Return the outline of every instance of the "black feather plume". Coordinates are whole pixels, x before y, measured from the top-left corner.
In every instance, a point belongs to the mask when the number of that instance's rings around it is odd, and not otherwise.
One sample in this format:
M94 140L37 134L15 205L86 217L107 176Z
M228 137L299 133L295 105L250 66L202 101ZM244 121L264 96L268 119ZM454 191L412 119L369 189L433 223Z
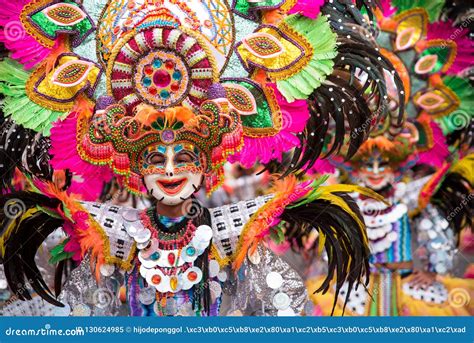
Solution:
M345 155L346 159L351 158L376 126L381 122L388 122L399 129L403 120L404 96L400 96L396 99L399 105L397 111L390 111L389 96L385 79L386 72L392 73L394 84L399 94L403 95L403 83L390 62L380 52L373 36L372 26L370 20L363 16L350 0L341 0L328 3L322 7L321 14L327 16L332 29L337 35L337 48L338 54L334 61L334 71L309 97L308 102L310 117L303 133L299 135L300 143L300 148L295 149L289 168L285 171L284 176L294 172L304 171L310 168L321 155L324 149L329 146L324 157L337 153ZM363 6L370 10L376 5L376 1L357 1L358 7Z
M474 207L474 200L473 185L470 185L469 182L458 173L449 173L442 182L438 190L433 195L430 202L434 205L443 213L454 233L458 234L464 229L468 228L472 231L473 227Z
M336 294L333 306L334 310L339 292L344 283L347 282L349 291L346 295L344 307L350 296L350 290L361 282L367 285L369 278L369 261L370 251L358 223L348 212L326 200L319 199L307 204L292 208L286 208L281 216L282 220L290 224L285 233L286 240L292 244L295 249L307 249L306 242L312 231L316 229L325 236L324 246L328 256L328 270L327 275L321 286L315 292L327 293L335 277ZM342 193L332 193L346 203L363 224L363 219L356 203L349 195ZM318 244L316 240L311 248L316 249Z
M36 264L35 259L36 252L48 235L63 225L63 220L52 216L40 210L38 206L53 209L59 207L60 201L40 194L29 192L18 192L2 196L0 200L0 227L4 253L1 256L7 281L13 293L21 300L31 300L27 285L31 286L35 292L45 300L56 306L64 306L56 300L43 278Z
M2 175L0 186L0 190L12 190L12 182L14 175L15 168L18 168L22 173L36 177L45 180L52 180L53 170L49 163L50 159L48 152L50 145L49 138L45 137L41 134L17 124L12 119L8 118L0 125L0 175Z

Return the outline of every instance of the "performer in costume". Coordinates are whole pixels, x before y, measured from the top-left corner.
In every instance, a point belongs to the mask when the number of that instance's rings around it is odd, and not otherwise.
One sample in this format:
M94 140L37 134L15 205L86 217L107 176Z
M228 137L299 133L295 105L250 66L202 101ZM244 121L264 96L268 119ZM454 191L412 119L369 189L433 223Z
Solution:
M7 280L14 294L28 281L36 293L55 306L63 306L60 315L150 315L301 314L306 297L303 282L289 265L266 249L264 243L275 230L292 245L302 249L304 238L317 229L329 261L328 275L320 290L325 291L334 279L338 290L345 282L352 286L366 279L368 263L368 242L362 217L348 193L356 190L381 201L375 193L355 186L320 186L321 181L298 183L292 173L311 167L319 156L332 122L335 126L333 152L338 152L347 133L359 132L350 143L347 155L352 156L381 117L400 125L402 114L388 111L384 72L393 73L396 87L403 85L389 62L378 51L364 25L366 20L350 0L310 3L303 1L277 1L263 4L241 0L234 2L207 0L181 1L82 1L21 0L1 3L8 10L0 19L3 28L14 18L21 21L21 39L0 38L12 54L0 64L5 121L0 139L11 144L20 133L28 138L20 145L8 146L4 151L19 168L30 177L37 192L15 192L2 198L0 250ZM255 162L267 163L294 148L292 161L268 196L208 210L192 199L202 184L210 193L223 182L222 164L228 160L250 168ZM54 295L45 284L34 263L34 255L43 238L60 227L69 235L55 251L57 260L73 259L81 263L64 285L58 270ZM112 178L110 170L131 193L147 193L156 200L154 205L144 211L83 201L100 193L102 182ZM8 216L5 209L21 204L23 209L16 217ZM54 174L65 169L65 182L58 182ZM371 106L380 117L367 123ZM370 2L358 1L371 14ZM17 296L28 301L28 292Z
M403 166L409 158L409 140L405 137L399 137L394 141L381 136L368 140L350 164L352 177L360 184L375 190L389 201L389 205L359 196L357 202L363 214L371 247L371 279L367 288L360 286L352 291L350 298L346 303L344 296L348 293L348 287L342 287L334 314L357 315L470 315L473 310L468 301L474 290L474 285L471 281L446 277L452 270L457 247L458 236L461 230L472 228L473 204L471 197L473 184L467 177L472 169L472 155L457 163L444 165L438 173L405 184L399 181L403 174ZM317 307L316 312L329 316L334 298L332 292L324 295L315 294L311 297ZM310 280L308 290L315 289L321 281L317 278ZM422 267L415 269L413 261L421 258Z
M406 104L405 109L406 116L413 119L417 118L420 133L419 152L429 149L422 146L423 142L429 143L432 130L428 126L439 125L444 136L448 137L448 143L452 152L459 148L453 141L455 137L461 136L462 140L472 139L473 114L472 110L474 91L465 75L472 67L471 57L474 51L474 43L469 37L469 30L464 26L455 26L455 22L451 20L441 21L440 19L445 1L429 2L422 0L408 2L404 1L384 1L382 11L377 11L377 22L379 29L377 42L381 47L381 53L391 61L404 82ZM391 100L394 107L401 107L395 100Z
M380 193L389 201L390 205L372 201L360 195L357 200L366 221L371 248L372 277L367 289L360 287L356 290L344 286L337 301L336 314L357 315L466 315L473 312L466 301L473 293L473 283L457 279L445 278L434 281L435 274L444 275L451 271L459 232L465 228L472 228L472 178L468 175L472 169L472 157L467 157L457 165L454 161L464 156L472 141L472 105L473 91L468 80L461 78L462 72L471 68L472 42L467 38L468 30L454 27L451 22L437 22L444 4L443 1L429 2L421 1L383 1L382 11L376 11L379 31L377 38L383 55L392 61L405 86L405 116L411 119L409 124L398 126L386 121L361 148L352 161L344 165L334 159L334 164L347 169L355 181ZM329 315L334 299L333 294L313 295L317 313ZM413 178L407 185L399 181L416 165L427 165L431 175ZM396 102L397 92L388 90L392 109L400 109L401 105ZM415 252L421 255L424 268L414 269ZM319 282L316 278L309 282L309 291L316 289ZM344 297L350 289L353 293L347 303ZM392 77L388 75L386 79L389 84Z

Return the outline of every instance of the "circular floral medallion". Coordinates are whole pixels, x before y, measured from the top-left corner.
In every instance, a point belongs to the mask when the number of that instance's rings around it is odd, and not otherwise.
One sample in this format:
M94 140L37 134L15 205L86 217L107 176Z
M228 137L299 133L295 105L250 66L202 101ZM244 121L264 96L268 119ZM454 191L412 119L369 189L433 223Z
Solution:
M188 67L181 57L172 52L167 52L160 50L159 51L151 52L140 60L138 62L135 68L134 79L135 87L140 97L145 101L159 107L163 107L168 106L182 102L189 90L190 83L189 76Z
M115 99L125 106L130 114L140 103L146 103L157 108L163 108L181 105L191 108L198 108L207 96L207 90L218 77L218 73L215 62L211 54L209 54L204 42L196 33L196 36L171 27L156 27L147 29L128 37L117 49L109 62L108 70L109 90Z

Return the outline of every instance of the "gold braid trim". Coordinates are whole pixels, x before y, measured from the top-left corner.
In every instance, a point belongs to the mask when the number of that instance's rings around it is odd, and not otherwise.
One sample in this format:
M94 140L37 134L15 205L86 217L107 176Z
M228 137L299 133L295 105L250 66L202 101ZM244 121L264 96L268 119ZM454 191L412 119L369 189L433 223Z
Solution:
M297 0L286 0L280 7L280 9L286 13L292 9L296 4L297 2Z
M218 251L218 250L214 244L211 245L210 253L210 257L218 262L220 267L222 268L230 264L231 262L231 257L227 256L223 258L220 255Z
M303 55L297 63L289 68L276 72L266 71L267 76L274 82L284 80L289 78L297 74L303 70L309 63L311 61L314 54L314 50L311 44L308 39L298 32L285 22L281 22L277 27L288 36L291 40L295 41L300 45L303 50Z
M52 1L48 0L33 0L24 6L20 14L20 20L25 31L35 39L39 43L47 48L53 48L55 41L39 33L38 29L34 27L28 19L28 14L40 7L45 6Z

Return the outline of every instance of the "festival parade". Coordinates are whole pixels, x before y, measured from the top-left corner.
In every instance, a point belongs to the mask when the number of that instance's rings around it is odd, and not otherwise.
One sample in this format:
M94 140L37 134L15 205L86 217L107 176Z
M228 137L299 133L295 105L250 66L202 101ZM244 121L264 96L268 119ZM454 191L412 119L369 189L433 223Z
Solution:
M311 317L349 317L474 316L474 67L474 7L467 1L415 0L0 0L0 309L3 317L238 317L242 316Z

